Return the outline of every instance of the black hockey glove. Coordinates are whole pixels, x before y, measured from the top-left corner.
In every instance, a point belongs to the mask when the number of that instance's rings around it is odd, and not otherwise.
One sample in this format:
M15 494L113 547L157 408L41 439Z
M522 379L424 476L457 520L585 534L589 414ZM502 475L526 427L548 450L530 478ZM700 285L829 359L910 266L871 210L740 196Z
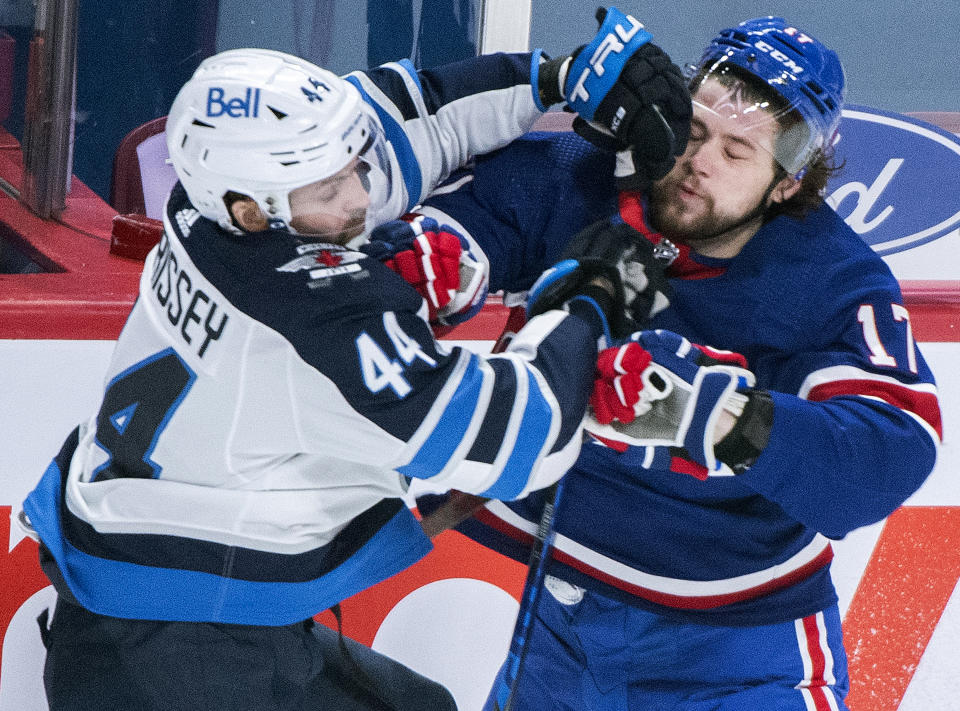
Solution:
M665 176L685 149L689 136L692 103L687 85L680 70L661 48L649 42L651 37L635 19L616 10L600 8L596 14L602 28L591 44L576 54L565 77L564 94L570 108L579 114L572 125L575 131L602 149L619 151L616 174L618 188L622 190L646 190L652 182Z
M653 245L626 223L601 220L589 226L573 237L562 254L563 259L544 273L532 288L526 304L529 318L551 309L561 308L573 298L584 294L585 288L597 279L605 280L612 288L613 298L605 307L605 317L612 337L621 338L647 324L650 318L668 306L672 291L665 275L666 264L655 259Z

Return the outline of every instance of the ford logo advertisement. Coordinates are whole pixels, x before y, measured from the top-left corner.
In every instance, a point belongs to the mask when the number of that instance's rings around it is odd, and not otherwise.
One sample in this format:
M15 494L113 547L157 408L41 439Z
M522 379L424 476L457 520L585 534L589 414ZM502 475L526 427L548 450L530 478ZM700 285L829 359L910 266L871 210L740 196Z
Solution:
M838 163L845 162L844 168L828 182L827 201L850 226L881 256L903 251L940 238L960 228L960 138L936 126L902 115L859 106L850 106L844 110L836 148Z

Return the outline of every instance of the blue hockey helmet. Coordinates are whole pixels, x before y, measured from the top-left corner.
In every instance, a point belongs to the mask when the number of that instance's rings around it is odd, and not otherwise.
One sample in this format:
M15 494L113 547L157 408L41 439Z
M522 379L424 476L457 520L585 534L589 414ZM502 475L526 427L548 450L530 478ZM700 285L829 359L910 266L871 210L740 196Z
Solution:
M697 65L692 68L692 95L708 78L719 78L727 74L726 84L745 74L768 86L776 96L778 119L791 115L802 120L786 129L778 141L774 157L787 173L798 176L833 142L840 122L845 92L845 76L838 55L812 36L789 24L784 18L768 16L744 21L736 27L720 31L705 49Z

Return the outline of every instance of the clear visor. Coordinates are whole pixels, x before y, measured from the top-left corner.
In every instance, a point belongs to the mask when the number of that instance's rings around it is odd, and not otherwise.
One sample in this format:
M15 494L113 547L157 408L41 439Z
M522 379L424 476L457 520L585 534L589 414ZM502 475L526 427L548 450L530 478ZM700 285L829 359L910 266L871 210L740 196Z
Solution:
M754 83L743 80L731 66L718 62L696 74L690 86L695 117L721 134L743 142L746 147L764 151L791 176L799 175L821 147L819 137L812 133L796 108L771 91L759 90Z
M394 188L390 154L381 130L373 120L369 118L365 141L355 156L337 173L289 192L290 228L298 234L314 236L333 243L344 244L364 234L368 228L368 216L382 214Z

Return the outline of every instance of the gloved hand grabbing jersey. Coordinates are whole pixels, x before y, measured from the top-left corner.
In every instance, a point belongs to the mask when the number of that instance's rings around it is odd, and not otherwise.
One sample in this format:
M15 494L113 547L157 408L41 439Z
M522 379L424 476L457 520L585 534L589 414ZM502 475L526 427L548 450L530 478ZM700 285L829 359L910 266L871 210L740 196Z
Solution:
M654 181L666 175L686 148L692 112L692 104L688 88L680 70L663 50L650 42L652 35L634 18L614 8L607 10L600 8L596 14L600 27L594 39L567 59L551 60L541 67L541 93L547 104L562 97L578 115L573 125L575 131L599 147L619 152L615 174L620 190L645 190ZM553 76L557 78L558 96L546 90Z
M621 221L601 220L587 227L572 238L562 254L563 259L541 275L530 291L527 303L527 314L531 317L550 309L562 307L564 303L583 292L585 286L598 279L609 285L614 301L606 319L611 336L617 338L624 337L647 323L651 317L668 306L671 289L665 275L666 263L662 263L655 257L653 245L637 231Z
M773 404L767 391L754 389L755 379L742 355L697 346L675 333L658 330L635 333L626 344L601 352L598 361L598 375L591 398L591 409L585 429L603 440L638 446L665 446L675 448L674 455L705 467L704 475L733 475L750 467L766 446L772 426ZM683 472L698 475L698 470L687 468Z
M451 227L438 224L434 219L421 215L408 215L406 219L388 222L372 231L369 242L359 249L365 253L382 261L416 289L427 302L429 322L452 326L463 322L477 313L482 306L487 293L488 275L486 265L472 254L467 240Z

